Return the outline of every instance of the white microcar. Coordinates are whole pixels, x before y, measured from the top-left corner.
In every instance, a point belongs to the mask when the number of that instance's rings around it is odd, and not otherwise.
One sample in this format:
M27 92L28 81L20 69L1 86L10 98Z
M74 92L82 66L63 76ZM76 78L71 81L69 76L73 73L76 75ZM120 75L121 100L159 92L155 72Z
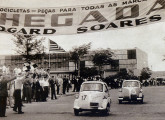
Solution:
M123 101L140 101L138 102L143 103L144 96L143 93L141 82L138 80L124 80L122 86L122 87L119 91L119 95L118 100L120 105Z
M76 97L75 102L74 100L74 105L73 110L74 108L74 113L76 116L79 115L79 112L86 111L102 112L103 114L108 115L110 111L111 101L109 90L107 84L103 82L99 81L88 81L83 83L82 83L79 94Z

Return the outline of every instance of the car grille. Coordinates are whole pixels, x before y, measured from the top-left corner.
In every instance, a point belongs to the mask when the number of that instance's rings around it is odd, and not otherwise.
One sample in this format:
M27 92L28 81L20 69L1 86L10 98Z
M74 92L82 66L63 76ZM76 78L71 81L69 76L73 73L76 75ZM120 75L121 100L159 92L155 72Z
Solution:
M131 95L131 99L137 99L137 95Z
M90 103L90 106L93 107L98 107L99 105L99 103Z

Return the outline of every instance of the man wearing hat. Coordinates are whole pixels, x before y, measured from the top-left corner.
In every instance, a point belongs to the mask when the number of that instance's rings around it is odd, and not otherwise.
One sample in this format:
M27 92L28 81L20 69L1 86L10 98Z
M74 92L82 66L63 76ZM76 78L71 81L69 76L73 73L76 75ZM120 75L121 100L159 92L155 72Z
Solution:
M5 116L6 110L6 105L8 93L7 90L7 83L17 78L15 77L10 78L9 76L5 76L1 74L0 75L0 117L7 117Z

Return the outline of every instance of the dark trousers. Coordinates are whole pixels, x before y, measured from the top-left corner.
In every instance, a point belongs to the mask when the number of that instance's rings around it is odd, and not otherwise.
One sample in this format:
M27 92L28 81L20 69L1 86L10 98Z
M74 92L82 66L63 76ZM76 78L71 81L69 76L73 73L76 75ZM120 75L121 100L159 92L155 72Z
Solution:
M77 84L74 83L73 93L74 92L78 91L77 90Z
M40 101L44 101L44 91L42 87L40 87Z
M28 102L31 103L32 94L32 90L31 86L27 86L26 94L27 96L27 104Z
M7 97L5 96L0 96L0 117L4 117L6 112L6 105Z
M54 96L56 100L57 99L56 94L55 87L51 87L51 98L52 100Z
M26 101L24 100L27 99L27 93L26 95L27 91L27 86L23 85L23 90L22 101Z
M40 89L39 89L37 90L36 91L35 97L36 101L36 102L41 101L41 99L40 95L41 97L40 93Z
M32 92L31 99L34 99L35 101L36 94L36 90L32 88Z
M67 84L63 84L63 94L65 94L66 90Z
M47 96L48 98L48 94L49 90L48 92L48 86L44 86L43 96L44 94L43 98L44 96L43 101L46 101Z
M69 92L70 84L67 84L67 89L66 87L67 91L68 92Z
M58 84L57 89L57 95L59 95L59 88L60 86Z
M21 112L22 112L22 105L21 94L21 90L20 89L16 89L14 92L14 102L15 100L14 108L12 109L17 110L18 107L18 113Z

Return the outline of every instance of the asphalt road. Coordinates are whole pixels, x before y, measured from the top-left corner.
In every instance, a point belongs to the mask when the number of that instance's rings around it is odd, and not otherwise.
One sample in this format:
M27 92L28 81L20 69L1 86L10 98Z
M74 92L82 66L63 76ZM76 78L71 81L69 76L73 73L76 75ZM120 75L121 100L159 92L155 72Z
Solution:
M117 89L113 89L110 91L112 100L110 116L104 116L98 113L84 112L80 113L80 116L74 116L73 109L73 104L75 97L75 95L71 94L67 95L63 95L60 97L58 97L58 100L48 100L48 102L34 102L30 104L24 104L23 111L26 113L22 114L17 114L13 112L11 108L7 109L7 117L3 118L0 118L0 120L165 120L165 87L163 86L157 87L143 87L144 95L144 104L136 103L130 103L118 104L118 99L117 101L118 95L118 91Z

